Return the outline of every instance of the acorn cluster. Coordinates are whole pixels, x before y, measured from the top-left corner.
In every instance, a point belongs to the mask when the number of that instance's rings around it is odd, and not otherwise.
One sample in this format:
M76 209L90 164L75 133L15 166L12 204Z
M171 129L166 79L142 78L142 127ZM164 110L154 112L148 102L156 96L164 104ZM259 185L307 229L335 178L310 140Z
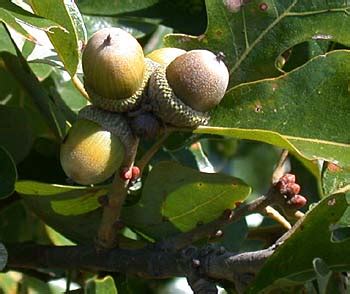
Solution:
M219 104L225 93L229 80L229 73L222 59L222 54L216 55L206 50L193 50L187 52L181 49L173 48L163 48L153 51L145 57L142 48L135 38L124 30L117 28L105 28L95 33L89 40L83 51L82 62L84 77L84 86L90 98L92 105L88 106L80 111L77 122L73 125L61 147L61 164L66 174L73 180L78 183L87 185L101 183L115 173L124 163L130 147L139 137L149 138L156 137L163 126L170 125L176 127L194 128L208 123L209 117L208 111Z

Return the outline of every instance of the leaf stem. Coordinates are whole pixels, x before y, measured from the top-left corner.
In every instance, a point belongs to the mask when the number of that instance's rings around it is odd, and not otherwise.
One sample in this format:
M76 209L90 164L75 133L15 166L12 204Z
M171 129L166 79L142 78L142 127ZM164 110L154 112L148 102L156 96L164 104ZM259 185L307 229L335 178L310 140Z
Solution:
M71 80L73 84L76 88L82 95L83 96L89 101L91 101L91 100L88 94L85 89L83 84L80 80L77 75L74 75Z

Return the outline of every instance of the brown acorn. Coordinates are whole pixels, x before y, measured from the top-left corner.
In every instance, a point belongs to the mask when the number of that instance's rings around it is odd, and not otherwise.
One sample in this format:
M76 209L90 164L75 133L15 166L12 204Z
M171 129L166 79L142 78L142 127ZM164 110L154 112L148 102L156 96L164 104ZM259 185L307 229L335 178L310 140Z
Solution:
M229 79L229 73L227 68L223 62L221 54L215 55L211 52L207 50L192 50L177 57L166 67L158 67L151 76L149 84L148 94L149 98L152 102L155 114L160 117L163 121L169 124L180 127L194 127L207 124L210 116L207 112L219 104L224 95L228 85Z

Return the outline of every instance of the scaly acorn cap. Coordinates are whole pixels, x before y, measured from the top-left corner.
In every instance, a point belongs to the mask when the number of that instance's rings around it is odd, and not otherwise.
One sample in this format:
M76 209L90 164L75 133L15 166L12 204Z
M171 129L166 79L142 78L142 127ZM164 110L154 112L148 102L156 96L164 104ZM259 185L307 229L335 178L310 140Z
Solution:
M166 77L170 86L178 98L182 100L187 105L196 111L205 112L210 110L219 104L225 93L229 82L229 73L227 68L223 61L223 53L216 55L207 50L193 50L179 56L168 65L166 71Z
M186 53L186 51L182 49L170 47L163 47L165 48L160 48L153 51L149 53L146 57L156 62L161 65L166 66L172 62L175 58L185 53Z
M107 112L96 108L92 106L88 106L80 112L77 121L70 130L61 147L60 158L62 167L66 174L77 183L87 185L100 183L112 176L127 159L129 153L127 148L134 149L138 139L133 136L126 120L121 114Z
M135 93L131 96L127 98L123 99L107 99L103 96L99 95L95 92L85 83L85 88L89 95L91 100L92 104L102 109L107 110L113 112L126 112L135 109L140 103L144 93L145 89L148 85L149 79L152 73L158 65L157 63L147 58L144 59L145 65L145 71L143 80L141 85Z
M148 91L148 99L153 111L163 122L179 127L187 127L194 128L200 125L205 125L208 123L210 116L206 113L196 111L181 101L175 94L171 88L166 78L166 67L160 65L152 74L149 82Z
M105 28L95 33L89 40L83 52L82 59L82 64L84 75L84 83L86 90L94 103L94 96L96 95L113 101L120 100L121 108L125 108L127 104L130 108L135 102L137 97L132 97L142 86L144 80L145 68L144 56L141 46L134 37L122 29L116 28ZM108 104L106 101L102 104Z

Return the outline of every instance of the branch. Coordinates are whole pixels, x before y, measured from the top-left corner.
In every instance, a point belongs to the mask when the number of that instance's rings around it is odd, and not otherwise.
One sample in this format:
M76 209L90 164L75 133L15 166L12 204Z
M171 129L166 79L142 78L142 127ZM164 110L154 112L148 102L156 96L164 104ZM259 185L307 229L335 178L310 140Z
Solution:
M63 246L38 245L29 243L5 244L8 254L7 268L40 268L83 269L95 271L120 272L144 278L162 279L179 276L186 276L195 293L215 293L214 291L206 292L202 289L213 289L214 281L224 280L235 283L237 290L244 288L250 283L262 266L267 258L273 254L274 247L263 250L238 254L226 251L221 248L207 247L200 248L190 247L177 252L162 251L156 246L150 246L140 249L131 250L118 248L107 251L97 251L93 245Z

